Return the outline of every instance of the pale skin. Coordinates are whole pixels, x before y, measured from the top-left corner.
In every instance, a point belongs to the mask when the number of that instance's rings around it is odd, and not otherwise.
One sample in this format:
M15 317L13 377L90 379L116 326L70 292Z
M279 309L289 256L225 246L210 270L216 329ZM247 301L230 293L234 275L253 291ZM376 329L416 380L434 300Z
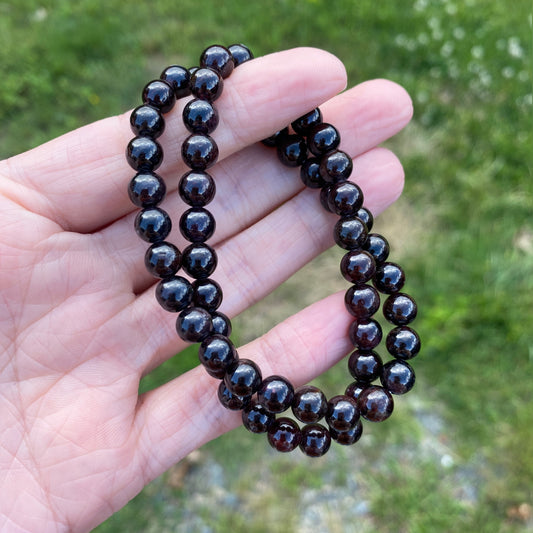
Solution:
M174 331L175 316L160 308L153 295L156 280L145 272L143 259L146 246L132 230L136 211L125 191L134 171L125 163L124 150L131 136L128 113L83 127L26 153L0 162L0 418L2 426L0 449L0 529L12 532L41 532L88 531L126 504L148 483L193 450L238 425L241 416L220 406L216 397L217 382L199 366L154 391L138 396L140 377L185 347ZM342 136L341 148L355 158L352 179L364 189L366 205L377 215L398 198L403 186L403 168L392 152L376 146L402 129L410 120L413 105L403 88L384 80L367 81L338 95L347 82L344 67L333 55L314 49L296 49L263 57L242 65L226 80L224 93L216 104L222 121L214 134L222 154L212 172L217 184L217 196L209 207L218 222L213 240L220 260L215 278L225 290L222 311L233 317L264 296L315 256L333 244L331 229L336 218L321 209L316 191L304 190L297 171L283 167L270 150L256 143L319 104L327 121L335 124ZM335 294L299 312L253 342L239 348L240 357L256 360L265 376L281 373L296 386L309 382L351 350L346 333L350 319L344 308L342 294ZM170 240L183 248L176 221L184 207L175 192L179 176L187 170L179 156L180 143L187 135L181 121L182 101L166 117L167 128L161 140L166 160L158 172L167 179L168 195L163 206L175 221ZM268 446L265 437L258 436L260 446Z

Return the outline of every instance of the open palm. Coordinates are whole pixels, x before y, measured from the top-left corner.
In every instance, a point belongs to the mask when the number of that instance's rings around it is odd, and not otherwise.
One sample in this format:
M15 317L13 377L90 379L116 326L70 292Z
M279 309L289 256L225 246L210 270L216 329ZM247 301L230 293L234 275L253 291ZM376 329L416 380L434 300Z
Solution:
M91 124L31 151L0 163L0 418L2 426L0 453L0 527L7 531L88 531L134 497L146 484L198 446L239 424L239 415L218 405L215 380L198 367L154 391L138 396L140 378L184 347L174 329L174 316L161 309L154 298L154 280L144 269L145 244L136 237L132 227L136 211L127 198L127 185L133 174L124 159L124 148L131 137L127 114ZM341 148L355 158L353 178L364 190L367 205L377 214L399 196L403 182L402 168L395 156L377 145L404 127L411 117L411 101L401 88L383 79L365 83L336 96L345 87L345 69L333 56L319 50L297 49L254 60L239 67L225 84L225 92L217 103L221 121L215 135L220 151L219 163L211 172L217 183L217 197L210 206L219 226L212 241L220 257L216 277L226 293L222 311L233 317L269 292L332 243L331 230L334 218L321 209L315 191L304 190L296 171L282 167L258 141L320 104L326 121L336 124L343 138ZM345 332L349 321L341 295L333 295L292 317L261 338L239 349L239 355L257 361L265 376L274 373L285 375L297 386L315 377L350 350ZM168 196L164 207L175 221L184 206L174 192L179 178L186 170L178 153L187 133L180 121L182 103L166 116L167 128L160 142L165 148L165 163L158 172L167 178ZM182 248L178 231L168 238Z

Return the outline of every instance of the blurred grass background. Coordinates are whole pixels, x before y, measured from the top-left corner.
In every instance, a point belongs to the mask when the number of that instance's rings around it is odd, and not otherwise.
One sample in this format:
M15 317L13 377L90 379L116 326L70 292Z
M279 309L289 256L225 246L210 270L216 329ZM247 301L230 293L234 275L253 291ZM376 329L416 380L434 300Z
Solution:
M134 2L119 0L0 1L0 120L0 157L10 156L88 122L137 106L141 87L171 62L193 67L201 50L209 44L244 42L260 55L295 46L318 46L338 55L347 67L350 85L369 78L387 77L403 85L413 97L416 116L407 130L386 144L402 158L407 178L404 197L377 221L377 228L391 238L392 256L406 266L409 292L419 301L420 313L415 326L425 341L423 351L414 363L418 383L413 393L397 402L397 413L385 424L371 427L355 449L342 448L317 461L274 455L265 442L239 429L204 447L197 455L155 481L121 511L96 530L100 533L119 531L285 532L289 531L478 532L533 531L533 346L532 25L532 2L522 0L506 3L499 0L415 0L407 2L359 0L272 0L268 2L197 0ZM271 327L280 314L287 315L345 283L309 293L310 280L330 279L340 255L329 251L235 323L241 342ZM142 387L152 387L197 361L191 350L150 375ZM321 384L333 392L343 388L349 379L343 363L321 378Z

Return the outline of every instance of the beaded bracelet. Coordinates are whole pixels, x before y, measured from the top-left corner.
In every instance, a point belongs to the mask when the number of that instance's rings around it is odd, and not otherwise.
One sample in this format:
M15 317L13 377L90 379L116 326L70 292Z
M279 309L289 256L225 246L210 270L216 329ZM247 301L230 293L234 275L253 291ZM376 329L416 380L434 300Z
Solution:
M361 418L374 422L383 421L391 415L394 404L392 394L399 395L410 391L415 381L414 371L406 361L420 353L420 338L408 325L416 317L417 307L413 298L401 292L406 278L400 265L387 261L390 246L383 236L371 232L374 217L363 205L363 194L359 186L349 180L353 167L352 159L340 149L340 134L332 125L324 122L318 108L295 120L292 124L262 142L267 146L275 147L280 161L290 167L300 167L300 178L307 187L320 190L320 202L325 209L339 216L333 231L335 243L347 251L339 264L343 277L352 284L345 294L345 307L354 318L349 328L349 337L355 348L348 358L348 368L355 381L347 386L344 394L327 399L321 390L313 386L304 386L295 390L286 378L276 375L263 378L260 369L252 360L240 359L230 338L231 323L228 317L217 310L222 302L222 288L211 277L217 266L217 252L206 243L215 231L215 218L205 207L215 197L216 183L206 171L218 160L218 147L210 135L216 129L219 119L213 103L222 93L224 80L235 68L253 57L249 49L239 43L226 48L218 45L208 47L200 56L200 67L191 69L173 65L163 71L160 78L147 84L142 93L143 104L132 111L130 123L135 136L129 143L126 152L127 161L137 172L129 184L129 198L141 210L135 218L135 229L139 237L150 244L145 256L146 269L159 280L155 290L157 300L165 310L179 313L176 323L177 334L185 341L200 343L199 359L209 375L219 379L218 398L225 409L242 410L243 425L253 433L266 433L271 446L284 453L299 447L307 456L320 457L328 451L332 439L345 446L359 441L363 428ZM192 95L183 110L183 122L191 134L182 145L182 159L191 170L182 176L179 183L179 195L190 207L180 218L179 229L190 244L182 251L165 240L171 229L170 217L159 205L165 197L166 183L155 171L163 160L163 151L156 139L163 133L165 126L163 115L173 107L176 99ZM393 358L385 364L375 350L382 338L382 327L373 317L380 306L379 291L387 296L382 308L385 318L395 326L386 336L386 348ZM290 408L302 427L292 417L275 417ZM180 266L189 278L177 275ZM327 426L318 423L324 416ZM381 385L372 384L379 378Z

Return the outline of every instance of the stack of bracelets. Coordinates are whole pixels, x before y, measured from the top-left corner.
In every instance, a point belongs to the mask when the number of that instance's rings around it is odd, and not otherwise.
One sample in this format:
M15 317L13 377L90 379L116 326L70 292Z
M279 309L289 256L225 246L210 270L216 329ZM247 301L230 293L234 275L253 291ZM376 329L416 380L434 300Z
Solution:
M137 173L128 185L131 202L142 209L135 218L135 229L140 238L151 244L144 257L147 270L160 280L155 291L157 300L165 310L179 313L176 324L177 333L184 341L200 343L199 359L208 374L220 380L217 397L226 409L242 411L243 425L253 433L266 433L271 446L284 453L299 447L307 456L320 457L328 451L332 439L345 446L358 441L362 433L361 417L372 422L383 421L391 415L394 403L392 394L404 394L414 386L415 373L406 361L416 356L421 348L417 332L407 326L416 317L417 307L413 298L401 292L405 279L404 271L396 263L388 262L389 246L384 236L370 233L374 217L363 205L363 193L357 185L348 180L353 168L351 157L339 149L340 133L330 124L323 122L321 111L317 108L296 120L290 125L262 142L276 148L280 161L290 167L300 167L300 176L305 186L320 190L320 202L325 209L340 216L333 229L334 242L347 251L340 263L341 274L352 284L345 294L346 309L354 318L349 328L349 337L355 348L348 361L348 368L355 381L346 387L345 394L327 399L319 388L306 385L295 390L286 378L276 375L263 378L259 368L252 360L240 359L230 339L231 323L227 316L217 311L222 301L222 287L210 277L217 267L217 253L206 243L215 231L215 218L205 207L215 196L215 181L206 171L217 162L218 147L210 135L218 125L218 113L212 103L222 94L223 82L237 66L253 57L248 47L238 44L227 47L217 45L207 48L200 57L200 67L191 69L175 66L166 67L159 79L146 84L142 94L143 104L132 112L130 121L135 137L129 142L126 153L128 163ZM190 207L180 217L179 230L190 244L180 252L176 246L165 240L171 229L170 217L159 205L166 195L165 181L155 172L162 162L163 152L156 139L163 133L165 126L163 114L173 108L176 99L193 95L183 110L183 122L191 134L182 144L182 159L190 169L179 181L179 195ZM382 327L372 316L380 307L379 291L387 296L382 308L385 318L395 326L387 335L386 348L393 358L385 364L375 350L382 338ZM290 409L303 428L292 418L275 416ZM193 281L176 274L181 267ZM318 423L324 416L327 426ZM381 385L372 384L379 378Z

